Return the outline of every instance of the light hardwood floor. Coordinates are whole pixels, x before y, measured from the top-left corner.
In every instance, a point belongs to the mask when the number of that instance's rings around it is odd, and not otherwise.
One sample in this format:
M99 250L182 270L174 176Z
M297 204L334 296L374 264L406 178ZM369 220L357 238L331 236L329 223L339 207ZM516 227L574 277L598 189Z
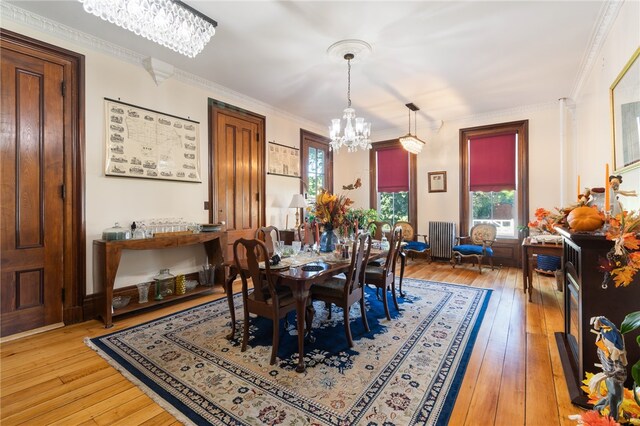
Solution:
M555 290L555 279L534 274L533 302L529 303L522 290L522 270L511 268L485 269L481 276L470 264L452 269L448 263L410 261L404 276L470 285L494 290L472 354L449 425L572 425L567 416L578 411L570 402L553 333L562 329L562 293ZM33 425L55 424L68 425L171 425L179 423L98 356L83 343L84 337L93 337L121 329L223 296L219 293L151 312L125 318L118 318L113 329L105 330L99 321L89 321L3 344L0 350L1 376L0 423L5 426L18 424Z

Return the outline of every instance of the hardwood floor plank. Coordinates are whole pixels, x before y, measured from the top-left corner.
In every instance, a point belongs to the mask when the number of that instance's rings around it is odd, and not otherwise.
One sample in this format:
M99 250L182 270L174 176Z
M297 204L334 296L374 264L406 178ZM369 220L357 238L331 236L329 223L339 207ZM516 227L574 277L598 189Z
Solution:
M176 424L180 424L172 415L165 411L164 411L151 418L139 424L142 426L170 426Z
M82 410L76 411L63 418L56 420L53 424L62 426L75 424L92 419L99 425L107 425L112 424L120 419L127 417L139 410L147 407L154 403L136 387L133 387L123 392L114 395Z
M557 408L558 404L555 392L555 386L551 364L549 340L546 334L547 329L541 292L535 289L531 301L527 306L527 345L526 400L531 402L526 406L525 421L527 426L548 426L560 424L559 415ZM530 324L533 320L536 324Z
M49 424L76 412L92 406L100 401L127 390L135 386L119 374L107 376L105 379L93 382L84 386L75 388L57 397L49 399L32 407L28 410L23 410L3 420L3 424L20 424L26 422L33 424Z
M39 405L56 398L64 398L70 392L77 388L85 386L110 377L118 377L121 375L105 362L102 368L82 369L93 372L81 377L74 381L66 382L62 382L58 385L54 387L47 386L45 389L39 384L35 386L27 388L15 393L2 396L2 405L3 415L9 416ZM34 395L34 387L39 391Z
M502 293L501 289L494 289L487 308L483 322L480 328L468 366L449 423L453 425L462 425L466 423L470 404L477 384L477 380L482 362L484 358L493 325L495 314L499 305Z
M495 425L524 425L525 405L525 390L526 354L527 350L526 341L525 312L524 306L528 298L516 284L509 320L509 330L499 393L495 421Z
M556 290L555 278L538 275L534 280L534 285L539 293L544 307L546 330L554 382L554 389L558 403L558 415L561 425L565 426L575 425L575 422L569 420L567 415L562 414L573 410L577 413L577 408L571 404L568 390L558 350L556 344L554 332L564 331L564 323L562 309L558 304L556 293L561 293Z
M509 321L514 292L513 288L503 289L503 294L494 319L494 323L484 356L478 377L478 384L475 389L469 407L469 411L477 414L473 418L467 417L465 424L471 425L476 424L493 424L497 408L501 380L509 329Z
M83 351L76 356L68 360L68 364L62 364L57 368L53 369L48 366L29 370L17 375L2 380L2 391L3 395L13 393L46 382L51 379L74 372L84 368L94 368L106 365L104 359L96 358L92 352Z

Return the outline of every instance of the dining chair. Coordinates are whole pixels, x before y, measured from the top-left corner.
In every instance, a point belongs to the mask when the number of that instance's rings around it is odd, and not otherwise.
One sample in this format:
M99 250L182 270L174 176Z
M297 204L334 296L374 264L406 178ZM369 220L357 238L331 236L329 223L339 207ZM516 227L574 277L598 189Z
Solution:
M365 284L371 285L375 286L377 290L382 290L382 299L386 317L389 320L391 320L388 304L388 291L392 291L392 296L395 307L399 312L399 307L397 301L395 289L395 270L398 257L403 239L402 228L399 226L394 228L390 240L390 246L385 263L381 266L371 265L367 265L365 269Z
M482 223L473 226L470 231L470 236L464 236L456 237L457 244L452 249L452 256L450 261L453 267L461 262L462 258L470 257L477 261L480 273L482 273L482 261L484 257L488 257L492 271L494 269L493 262L493 251L492 246L496 239L497 229L495 225L488 223ZM467 244L459 244L463 242Z
M431 262L432 261L431 254L431 250L427 235L415 233L413 226L408 221L399 221L394 224L394 228L398 226L402 227L404 243L402 248L402 252L409 256L411 259L415 259L416 256L425 257ZM417 237L422 237L423 241L419 241Z
M392 228L390 223L385 221L372 221L367 224L366 229L368 232L372 234L373 239L377 240L381 240L383 235L389 237Z
M277 242L281 241L280 237L280 233L277 227L273 226L265 226L257 229L255 233L255 238L260 240L264 242L268 249L269 259L276 251L276 246Z
M308 222L304 222L297 227L298 238L300 242L301 240L302 245L313 245L315 242L315 235L310 224Z
M250 313L273 320L272 348L270 364L275 364L279 341L280 320L290 312L296 310L296 302L290 290L276 286L276 279L271 273L269 262L264 262L264 269L260 268L260 260L268 257L268 249L264 242L257 239L248 239L240 238L234 242L233 247L235 265L242 281L242 292L244 316L243 337L241 351L245 352L248 340ZM254 291L249 294L248 285L248 279L252 280ZM239 251L241 245L244 249L246 257L243 261Z
M370 253L371 243L371 235L362 232L353 243L351 261L350 266L345 278L339 276L335 276L321 283L315 284L311 287L312 295L312 299L324 301L328 305L329 313L329 318L331 318L331 305L334 304L343 309L345 330L348 346L353 348L353 341L350 327L349 314L351 306L356 302L360 303L361 314L364 327L366 332L370 331L366 315L366 310L364 296L364 270Z

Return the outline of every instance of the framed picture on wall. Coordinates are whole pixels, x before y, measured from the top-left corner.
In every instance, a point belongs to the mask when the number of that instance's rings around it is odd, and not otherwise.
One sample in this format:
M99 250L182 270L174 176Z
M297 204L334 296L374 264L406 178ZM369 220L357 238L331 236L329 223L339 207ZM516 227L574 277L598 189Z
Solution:
M433 192L447 192L446 171L436 171L434 172L428 172L428 192L432 193Z
M268 174L300 178L300 149L268 141Z
M640 166L640 48L638 48L627 63L613 83L610 89L612 132L612 136L614 148L614 170L618 173L622 174Z
M107 98L104 98L105 110L105 175L115 176L170 180L189 182L200 182L200 154L199 122Z

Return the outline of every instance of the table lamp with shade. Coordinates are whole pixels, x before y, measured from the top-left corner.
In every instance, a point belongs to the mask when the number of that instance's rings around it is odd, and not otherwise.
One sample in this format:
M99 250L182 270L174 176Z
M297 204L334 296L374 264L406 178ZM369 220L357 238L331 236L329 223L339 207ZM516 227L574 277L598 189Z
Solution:
M303 195L301 194L294 194L290 203L289 208L295 208L296 210L295 216L296 218L296 229L299 227L300 223L300 214L299 210L300 208L304 208L307 206L306 201Z

